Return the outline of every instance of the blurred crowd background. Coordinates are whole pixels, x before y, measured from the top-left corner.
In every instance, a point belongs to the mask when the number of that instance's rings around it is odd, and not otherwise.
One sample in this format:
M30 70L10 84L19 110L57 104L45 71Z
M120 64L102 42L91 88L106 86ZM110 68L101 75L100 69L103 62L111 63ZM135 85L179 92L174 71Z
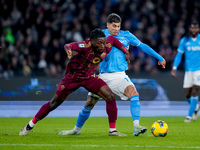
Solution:
M128 30L134 34L138 39L147 44L166 59L167 62L166 71L171 70L179 42L181 38L188 33L188 24L193 20L200 20L200 0L0 0L0 78L9 78L17 76L36 76L59 77L63 76L66 65L69 61L67 58L63 47L65 43L81 41L89 37L90 31L96 28L105 29L107 16L111 13L116 13L120 15L122 19L121 30ZM147 72L151 74L155 74L161 71L157 64L157 60L137 49L136 47L130 46L131 60L129 67L129 72L137 73L140 72ZM178 69L184 70L184 60Z

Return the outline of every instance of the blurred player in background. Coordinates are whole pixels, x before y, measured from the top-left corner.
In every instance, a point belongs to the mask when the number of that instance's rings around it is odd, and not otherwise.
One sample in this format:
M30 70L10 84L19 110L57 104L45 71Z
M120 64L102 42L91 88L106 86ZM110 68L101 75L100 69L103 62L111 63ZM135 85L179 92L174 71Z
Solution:
M66 98L69 94L73 92L81 86L85 87L87 90L92 92L100 96L105 100L108 101L107 106L107 112L110 117L109 120L111 122L116 121L117 115L115 110L117 109L116 102L114 95L106 83L96 75L94 72L99 63L102 61L111 50L112 46L113 45L119 48L123 53L128 53L127 49L114 37L110 36L106 38L105 34L99 29L95 29L90 33L90 38L82 42L76 42L67 44L66 43L64 47L66 51L73 50L78 52L71 62L67 65L65 75L63 79L62 79L54 96L50 101L43 105L34 117L26 126L21 129L19 135L27 135L33 128L39 120L41 120L49 114L53 110L57 108ZM84 107L83 112L87 114L92 110L90 108Z
M197 120L198 116L199 107L198 100L199 99L198 94L200 86L200 39L199 28L199 24L196 22L192 22L189 27L189 36L183 37L180 41L177 51L176 58L175 56L174 64L172 69L171 74L174 78L176 75L176 71L180 63L183 53L185 53L185 73L183 85L184 90L186 98L190 106L188 114L184 122L191 122L191 119L196 120Z
M133 131L133 136L137 136L141 133L145 133L147 130L147 128L139 125L140 117L140 107L139 94L136 89L134 84L131 82L130 78L126 75L125 71L128 70L128 63L124 54L116 47L112 47L112 50L100 64L100 71L99 77L104 80L115 94L119 96L122 100L126 100L130 99L130 109L133 121L134 128ZM165 68L166 63L165 59L158 54L151 48L147 45L141 42L131 33L127 31L120 30L121 26L121 21L122 21L120 16L114 13L113 13L108 16L107 21L107 29L103 30L106 36L113 36L120 40L124 46L128 49L130 44L137 47L144 52L154 57L159 60L158 64ZM89 113L84 113L82 110L79 114L76 125L75 125L74 129L66 131L61 131L60 134L65 135L71 135L80 134L81 128L90 115ZM92 109L97 102L101 98L93 93L89 93L84 107ZM109 134L111 136L122 136L122 134L116 131L116 122L109 122L110 129ZM117 108L115 113L117 116ZM110 117L108 113L108 119ZM108 105L108 103L105 104Z

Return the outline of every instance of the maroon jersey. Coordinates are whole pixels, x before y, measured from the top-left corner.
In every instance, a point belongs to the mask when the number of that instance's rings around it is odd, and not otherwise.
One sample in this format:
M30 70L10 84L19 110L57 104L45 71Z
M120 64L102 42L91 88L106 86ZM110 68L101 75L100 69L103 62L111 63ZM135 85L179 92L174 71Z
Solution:
M76 42L67 44L65 44L64 48L66 49L70 49L78 52L74 57L69 63L66 68L66 70L65 74L70 77L75 79L77 78L81 79L85 79L90 78L93 74L94 76L94 72L99 63L104 59L109 52L110 52L113 45L119 49L123 50L122 49L123 46L121 42L114 37L113 36L109 36L106 40L106 44L102 54L95 53L95 52L91 46L91 44L90 39L80 42Z

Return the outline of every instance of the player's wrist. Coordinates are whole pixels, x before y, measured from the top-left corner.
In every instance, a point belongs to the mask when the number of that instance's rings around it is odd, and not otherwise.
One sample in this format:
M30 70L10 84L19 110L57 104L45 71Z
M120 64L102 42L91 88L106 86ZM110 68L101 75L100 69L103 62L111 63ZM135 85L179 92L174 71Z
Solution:
M173 66L172 70L177 70L177 67L175 66Z
M124 49L122 51L125 53L127 50L124 46Z

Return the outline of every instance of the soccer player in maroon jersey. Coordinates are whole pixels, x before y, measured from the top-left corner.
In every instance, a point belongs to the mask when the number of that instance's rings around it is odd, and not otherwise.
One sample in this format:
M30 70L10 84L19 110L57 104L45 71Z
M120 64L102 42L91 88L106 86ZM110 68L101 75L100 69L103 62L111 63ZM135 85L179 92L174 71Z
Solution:
M105 58L107 54L111 51L112 45L122 50L126 55L129 62L129 54L126 48L114 37L110 36L106 39L105 34L99 29L94 29L90 35L90 39L81 42L77 42L65 44L64 48L66 51L71 50L78 52L70 62L67 66L66 69L65 75L61 81L56 92L56 93L50 101L43 105L34 117L26 126L21 129L19 135L26 135L29 133L39 120L41 120L48 115L51 111L55 109L66 99L69 94L73 92L81 86L85 87L89 91L94 93L102 97L105 101L109 101L106 107L107 113L111 115L109 115L109 122L115 122L117 118L114 116L117 116L115 110L117 109L116 105L116 101L112 92L106 83L95 74L94 72L99 63ZM85 107L84 111L90 112L89 108Z

